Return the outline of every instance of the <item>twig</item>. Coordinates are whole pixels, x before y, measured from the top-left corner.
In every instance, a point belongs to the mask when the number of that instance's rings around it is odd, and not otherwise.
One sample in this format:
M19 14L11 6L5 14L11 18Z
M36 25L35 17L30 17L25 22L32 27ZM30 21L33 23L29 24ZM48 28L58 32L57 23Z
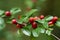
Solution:
M57 40L60 40L60 38L59 38L53 34L50 35L54 36Z

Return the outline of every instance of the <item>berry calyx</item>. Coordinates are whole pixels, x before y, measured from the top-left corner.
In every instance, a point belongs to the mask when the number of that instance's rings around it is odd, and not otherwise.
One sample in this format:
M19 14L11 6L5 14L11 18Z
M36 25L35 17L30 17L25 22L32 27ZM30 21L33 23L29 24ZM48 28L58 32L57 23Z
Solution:
M33 17L30 17L29 20L30 23L33 23L35 21Z
M22 17L19 15L18 18L19 19Z
M23 28L23 25L21 24L17 24L16 27L19 28Z
M11 12L10 11L6 11L5 14L7 16L11 16Z
M38 18L43 19L44 19L44 15L42 15Z
M27 7L26 10L29 11L32 9L29 7Z
M17 24L17 23L16 19L13 19L12 22L13 24Z
M33 21L32 26L33 29L37 28L37 24L38 23L34 22Z
M39 20L39 17L35 16L37 17L34 17L34 20Z

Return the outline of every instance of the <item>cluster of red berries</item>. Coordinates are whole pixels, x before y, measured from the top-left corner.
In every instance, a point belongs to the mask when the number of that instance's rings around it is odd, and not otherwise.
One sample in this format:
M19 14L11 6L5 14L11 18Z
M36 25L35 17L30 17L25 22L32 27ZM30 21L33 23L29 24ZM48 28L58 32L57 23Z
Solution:
M13 19L12 22L12 24L16 24L17 28L22 28L24 26L22 24L18 24L16 19ZM11 16L11 12L10 11L6 11L5 14L7 16ZM20 19L20 16L18 16L18 19Z
M18 20L14 19L12 20L12 24L16 24L16 27L19 28L23 28L24 25L22 24L17 23L17 21Z
M30 16L29 21L32 25L32 26L33 29L37 28L37 23L34 21L41 19L41 20L44 19L44 15L39 16L41 17L31 17Z
M55 23L58 19L58 17L56 16L54 16L53 19L48 22L49 25L55 24Z
M40 15L39 17L35 16L37 17L31 17L30 16L29 21L32 25L33 30L34 29L37 28L37 23L34 21L41 19L41 20L44 19L44 15ZM51 25L55 23L58 19L58 18L59 17L55 16L52 18L53 19L49 21L48 24L49 25ZM23 26L23 24L18 24L16 19L14 19L13 18L12 23L17 25L18 28L22 28ZM11 12L10 11L6 11L5 14L7 16L11 16ZM20 16L18 16L18 19L20 19Z

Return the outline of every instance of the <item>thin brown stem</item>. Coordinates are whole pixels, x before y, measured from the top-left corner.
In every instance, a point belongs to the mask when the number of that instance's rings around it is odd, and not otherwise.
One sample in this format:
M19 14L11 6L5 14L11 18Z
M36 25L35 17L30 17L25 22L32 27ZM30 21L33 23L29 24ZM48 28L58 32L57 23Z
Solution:
M53 34L50 35L54 36L57 40L60 40L60 38L59 38Z

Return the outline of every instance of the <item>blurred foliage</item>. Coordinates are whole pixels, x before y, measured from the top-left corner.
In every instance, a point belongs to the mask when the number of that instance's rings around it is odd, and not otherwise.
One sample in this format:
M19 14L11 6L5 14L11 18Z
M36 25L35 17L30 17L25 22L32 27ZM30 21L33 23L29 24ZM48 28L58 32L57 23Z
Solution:
M39 1L35 4L34 8L40 9L39 10L39 14L35 14L35 15L39 15L40 13L46 15L56 15L60 17L59 13L60 15L60 10L59 12L60 8L60 0L37 0ZM26 8L25 1L26 0L0 0L0 9L7 10L11 9L13 7L20 7L23 11L19 14L23 14ZM20 40L20 36L17 36L16 32L17 30L15 26L13 25L11 26L7 24L5 29L1 31L0 32L0 40ZM41 35L37 38L35 39L38 40L57 40L55 38L51 36L52 37L45 35L47 34L39 34ZM59 34L60 36L60 30L59 32L60 28L54 27L55 28L54 33L55 34L59 36L60 38ZM30 40L29 37L28 37L24 35L22 39L21 37L21 40L28 40L26 39Z

